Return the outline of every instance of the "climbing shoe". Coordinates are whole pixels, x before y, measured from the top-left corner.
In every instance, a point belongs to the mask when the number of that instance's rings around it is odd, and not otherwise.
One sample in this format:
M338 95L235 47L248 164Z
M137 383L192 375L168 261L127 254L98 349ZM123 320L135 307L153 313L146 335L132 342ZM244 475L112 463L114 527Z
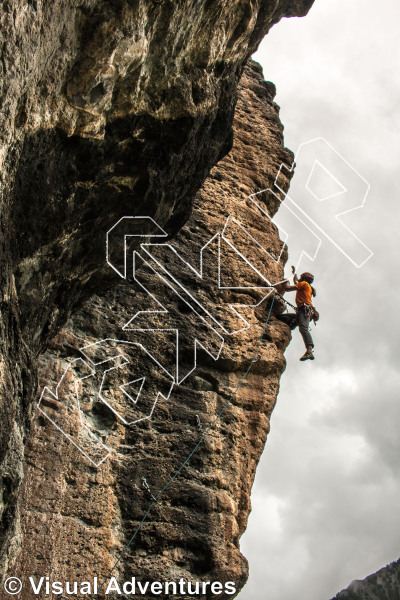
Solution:
M304 361L310 359L310 360L314 360L315 359L314 355L312 351L306 351L302 357L301 356L300 361Z

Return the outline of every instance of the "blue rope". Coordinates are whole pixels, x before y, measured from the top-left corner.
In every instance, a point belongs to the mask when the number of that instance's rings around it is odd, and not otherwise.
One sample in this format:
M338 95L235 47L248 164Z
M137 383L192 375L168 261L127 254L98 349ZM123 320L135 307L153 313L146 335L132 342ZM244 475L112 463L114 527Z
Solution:
M266 321L264 325L262 333L259 339L257 348L247 370L239 382L235 390L230 397L209 427L204 432L199 441L176 472L154 498L148 509L144 515L138 526L105 579L93 599L97 597L99 592L103 589L106 583L110 578L111 575L118 565L136 537L151 510L158 500L159 498L178 476L201 444L209 432L220 419L226 409L231 402L247 377L254 363L260 359L259 350L263 336L270 318L275 298L274 296L271 303Z
M296 310L298 308L292 304L285 299L282 295L275 291L275 295L279 296L285 303L291 307Z

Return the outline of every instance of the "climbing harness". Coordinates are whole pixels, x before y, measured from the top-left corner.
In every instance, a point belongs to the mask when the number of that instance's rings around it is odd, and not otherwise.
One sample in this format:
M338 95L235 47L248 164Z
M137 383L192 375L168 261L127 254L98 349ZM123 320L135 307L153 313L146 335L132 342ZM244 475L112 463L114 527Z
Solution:
M258 361L261 356L259 352L264 334L272 312L275 297L273 295L266 320L253 357L245 373L239 382L236 388L214 420L208 428L204 432L197 444L171 478L158 493L156 496L152 494L145 478L142 478L143 486L151 493L153 500L136 529L115 563L102 583L97 593L90 600L94 600L102 590L114 571L140 531L149 513L160 497L179 475L201 444L209 432L221 418L226 409L231 403L240 388L244 383L254 363Z
M300 304L296 309L296 311L297 313L304 312L304 313L311 321L314 312L314 308L310 305L306 304Z
M309 318L310 322L313 321L315 326L320 316L318 311L312 306L306 304L302 304L297 307L285 299L282 295L275 291L275 295L281 298L285 304L289 306L295 310L296 314L303 311Z

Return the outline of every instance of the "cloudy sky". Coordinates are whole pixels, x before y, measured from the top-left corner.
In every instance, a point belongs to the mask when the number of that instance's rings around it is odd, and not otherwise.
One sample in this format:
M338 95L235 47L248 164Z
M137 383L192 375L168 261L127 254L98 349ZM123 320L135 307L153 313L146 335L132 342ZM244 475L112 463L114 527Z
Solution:
M316 304L322 319L312 331L316 346L315 362L298 363L304 348L298 331L294 332L293 340L286 354L288 363L271 424L271 432L258 470L252 496L253 511L240 547L250 563L250 580L239 596L240 600L328 600L352 581L366 576L400 557L400 404L398 363L400 354L399 265L400 220L398 211L400 146L400 45L398 39L400 5L397 0L376 2L361 0L317 0L306 19L287 19L278 24L264 41L255 57L263 66L265 77L276 84L287 146L293 150L313 138L324 138L347 162L324 165L337 178L326 185L344 185L349 192L341 197L351 209L362 194L363 180L349 190L349 169L359 173L371 186L363 208L346 216L346 224L358 238L352 246L345 229L336 228L337 244L350 249L347 257L321 233L321 246L313 262L303 258L299 270L313 270L318 293ZM298 204L312 202L304 187L310 171L309 160L299 160L291 195ZM355 265L364 251L358 240L372 250L373 255L361 268ZM323 218L329 201L317 203L315 222ZM314 181L316 191L324 184Z

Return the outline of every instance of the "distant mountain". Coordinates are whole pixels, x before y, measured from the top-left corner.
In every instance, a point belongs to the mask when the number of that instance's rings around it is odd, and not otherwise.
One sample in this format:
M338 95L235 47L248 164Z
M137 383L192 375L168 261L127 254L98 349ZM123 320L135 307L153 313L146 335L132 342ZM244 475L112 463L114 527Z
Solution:
M355 580L350 585L335 596L333 600L400 600L400 559L383 568L375 573L362 580Z

